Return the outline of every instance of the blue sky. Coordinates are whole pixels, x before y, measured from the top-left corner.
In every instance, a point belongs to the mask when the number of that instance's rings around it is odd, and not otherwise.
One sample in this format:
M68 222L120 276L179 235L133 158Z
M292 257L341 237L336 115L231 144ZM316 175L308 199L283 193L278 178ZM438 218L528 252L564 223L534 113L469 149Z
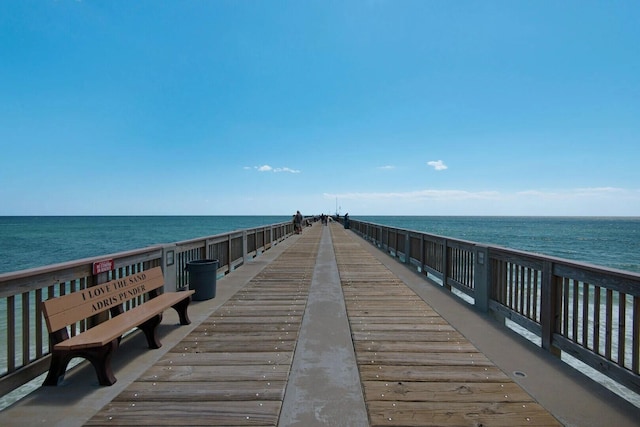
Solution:
M631 1L137 1L0 1L0 215L289 215L299 209L305 214L345 212L356 215L640 215L640 1Z

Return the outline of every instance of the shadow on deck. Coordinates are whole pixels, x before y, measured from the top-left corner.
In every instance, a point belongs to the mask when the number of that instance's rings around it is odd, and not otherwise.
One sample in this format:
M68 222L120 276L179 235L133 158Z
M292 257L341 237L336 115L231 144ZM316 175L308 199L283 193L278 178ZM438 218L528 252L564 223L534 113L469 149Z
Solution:
M216 299L191 304L192 325L181 327L171 311L166 313L160 332L164 348L149 351L139 333L127 338L114 358L114 371L119 381L112 387L99 387L91 367L82 366L69 373L64 384L56 388L42 387L0 414L0 425L181 425L220 425L449 426L553 426L636 426L638 409L484 316L465 306L337 224L327 227L317 224L280 244L219 281Z

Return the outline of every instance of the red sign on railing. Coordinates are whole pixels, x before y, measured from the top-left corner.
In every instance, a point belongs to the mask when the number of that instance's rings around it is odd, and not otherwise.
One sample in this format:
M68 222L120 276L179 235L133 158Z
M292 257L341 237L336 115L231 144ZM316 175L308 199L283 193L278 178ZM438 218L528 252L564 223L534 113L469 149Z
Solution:
M114 263L113 259L108 259L110 260L105 260L93 263L93 274L95 275L101 273L110 271L114 269Z

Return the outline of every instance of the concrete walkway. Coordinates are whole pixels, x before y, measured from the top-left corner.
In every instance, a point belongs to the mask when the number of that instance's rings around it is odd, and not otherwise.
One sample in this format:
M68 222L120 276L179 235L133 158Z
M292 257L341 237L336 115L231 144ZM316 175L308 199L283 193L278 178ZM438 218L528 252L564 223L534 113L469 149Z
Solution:
M329 227L322 227L323 231L307 304L297 345L280 418L279 426L368 426L368 420L350 332L341 284L330 234Z

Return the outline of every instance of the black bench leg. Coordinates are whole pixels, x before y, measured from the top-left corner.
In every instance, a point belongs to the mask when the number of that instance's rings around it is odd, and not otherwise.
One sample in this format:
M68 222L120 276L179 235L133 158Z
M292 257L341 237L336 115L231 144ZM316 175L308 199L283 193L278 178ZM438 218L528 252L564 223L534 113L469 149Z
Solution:
M65 372L68 365L73 356L67 351L62 352L58 351L53 351L51 357L51 361L49 370L46 378L43 384L45 386L56 386L60 384L64 379Z
M191 323L187 312L187 308L191 301L193 297L189 296L171 307L175 309L179 316L181 325L187 325Z
M162 313L156 315L139 326L139 327L144 333L148 343L149 348L154 349L160 348L162 345L160 341L157 336L156 332L157 326L161 323L162 317Z
M117 339L99 348L87 350L82 352L84 357L91 362L96 372L98 379L100 385L105 386L113 385L117 380L114 375L112 370L111 363L112 356L114 352L118 347L118 341Z
M111 366L111 360L113 352L118 346L118 341L115 340L102 347L80 351L52 351L50 368L47 376L43 384L45 386L56 386L63 382L68 363L75 357L81 357L87 359L94 367L100 385L107 386L113 385L117 380L114 375Z

